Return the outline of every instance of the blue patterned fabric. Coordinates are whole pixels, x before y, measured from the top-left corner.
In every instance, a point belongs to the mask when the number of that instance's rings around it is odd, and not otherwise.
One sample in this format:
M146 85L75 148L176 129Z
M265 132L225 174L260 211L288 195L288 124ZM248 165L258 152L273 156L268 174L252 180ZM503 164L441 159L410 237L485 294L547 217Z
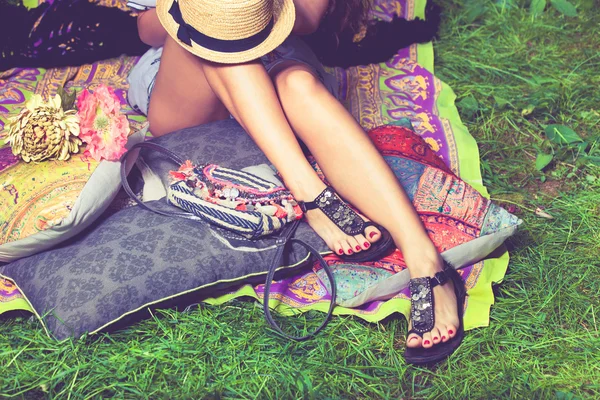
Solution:
M414 196L418 188L419 181L427 165L406 158L390 156L384 156L384 158L393 171L405 190L411 202L414 200Z

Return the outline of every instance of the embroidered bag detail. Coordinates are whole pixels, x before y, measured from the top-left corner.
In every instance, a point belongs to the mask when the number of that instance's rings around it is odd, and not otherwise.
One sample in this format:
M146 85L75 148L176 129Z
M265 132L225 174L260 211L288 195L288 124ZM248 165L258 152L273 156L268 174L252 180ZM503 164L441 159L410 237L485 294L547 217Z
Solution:
M273 233L279 230L287 223L302 217L302 212L291 194L286 188L247 172L222 167L212 164L201 167L194 166L190 161L185 161L177 171L171 171L170 175L176 181L170 185L167 196L169 203L197 216L208 222L233 231L246 237L253 239Z
M134 145L121 159L121 180L124 190L140 207L165 216L171 216L209 223L228 229L253 240L272 233L275 237L275 255L267 270L265 285L263 306L267 322L282 336L295 340L306 340L323 329L332 315L336 302L336 287L334 275L328 264L317 250L300 239L293 237L303 215L301 208L287 189L250 173L222 167L212 164L197 168L189 161L184 162L179 156L167 148L151 142L144 142ZM327 315L322 324L314 331L304 336L291 336L284 332L272 317L269 305L270 287L277 270L282 264L289 243L299 244L315 257L325 272L330 282L331 292L331 301ZM171 161L181 166L178 170L169 172L174 181L167 189L167 201L185 211L166 211L144 202L134 193L127 179L127 160L129 152L138 151L139 148L147 148L163 154Z
M235 232L251 239L255 239L279 231L286 223L302 218L302 212L290 192L285 188L248 172L222 167L212 164L200 167L195 166L189 161L185 161L178 170L170 173L175 182L170 185L167 196L169 203L195 215L210 223Z

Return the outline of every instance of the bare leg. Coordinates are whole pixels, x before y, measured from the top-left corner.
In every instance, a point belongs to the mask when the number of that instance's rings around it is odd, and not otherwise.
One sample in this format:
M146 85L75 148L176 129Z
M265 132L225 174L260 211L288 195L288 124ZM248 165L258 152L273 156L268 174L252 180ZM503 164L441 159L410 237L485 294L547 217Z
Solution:
M326 89L305 65L292 62L276 71L274 82L287 119L297 135L303 140L336 190L370 218L390 231L396 244L402 249L411 277L432 276L442 269L442 262L411 203L393 173L363 130L349 113ZM441 341L446 341L456 334L458 322L455 296L451 284L434 288L435 297L436 326L431 332L425 334L422 341L416 334L408 338L406 345L430 347Z
M168 36L164 46L160 67L152 94L148 115L151 133L155 136L160 136L178 130L229 117L228 111L213 92L205 78L202 69L197 62L197 58L177 44Z
M260 61L241 65L223 65L201 61L206 78L216 94L254 140L282 175L290 191L300 200L312 200L326 187L307 161L295 136L282 110L271 80ZM367 249L373 241L380 239L380 232L372 227L367 229L368 240L364 235L349 236L345 234L319 210L314 210L307 213L307 219L310 225L328 245L332 250L349 254Z
M335 187L354 204L388 228L403 251L412 276L430 276L440 268L440 258L426 235L414 210L391 172L358 125L339 103L318 82L306 88L301 87L311 81L303 80L303 85L295 85L297 79L282 72L276 80L280 96L289 115L285 116L271 81L260 62L238 65L219 65L206 62L193 57L179 57L176 68L160 68L164 71L170 70L185 87L172 92L167 91L169 73L162 81L157 80L157 89L162 86L165 91L161 96L164 102L158 107L154 95L150 113L155 116L153 108L169 107L162 118L155 119L155 128L160 134L211 120L198 106L205 106L206 96L192 96L199 90L189 91L189 84L200 76L204 76L212 91L243 126L281 173L290 189L299 200L311 200L325 188L304 157L288 121L296 121L294 128L316 154L320 164ZM361 236L347 237L317 209L307 215L310 224L332 249L342 247L347 254L356 246L366 247L362 241L374 242L380 235L366 239ZM457 317L453 293L439 293L441 301L436 302L436 317L448 339L458 322L445 322ZM209 110L222 110L218 102L208 94ZM441 335L437 325L433 332L424 336L425 342ZM408 344L414 347L421 345L420 339L411 339ZM375 177L380 186L373 189L369 183ZM189 110L180 113L182 103L188 103ZM302 115L309 121L305 124L296 120ZM205 116L195 119L189 116L199 112ZM294 99L298 101L299 110L289 110L295 106ZM444 305L448 310L439 310L438 304ZM181 69L188 71L182 80ZM204 80L198 85L205 90ZM389 210L388 215L378 209ZM339 139L333 140L332 131ZM312 77L307 71L298 71ZM337 162L327 160L332 156ZM382 188L390 189L382 194ZM200 70L204 75L197 75Z

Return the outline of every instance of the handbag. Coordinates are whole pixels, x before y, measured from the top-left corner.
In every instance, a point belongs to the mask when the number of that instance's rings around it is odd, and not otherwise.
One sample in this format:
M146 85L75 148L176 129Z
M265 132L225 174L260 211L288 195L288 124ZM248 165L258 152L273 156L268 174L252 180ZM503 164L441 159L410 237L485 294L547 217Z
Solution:
M169 188L167 196L169 203L195 215L206 221L239 234L250 239L256 239L276 232L288 223L301 218L302 211L287 189L247 172L230 169L211 164L200 167L194 166L190 161L186 161L178 170L169 172L176 180Z
M287 338L299 341L308 339L323 329L327 324L335 307L336 287L333 274L328 264L316 249L303 241L293 237L302 216L300 208L286 188L247 172L211 164L198 167L189 161L185 161L171 150L152 142L142 142L133 146L121 157L121 179L124 190L138 205L145 209L165 216L184 218L209 224L232 231L251 240L256 240L265 236L272 236L275 240L276 251L272 261L268 267L264 291L263 308L267 322L278 333ZM310 255L315 256L326 274L330 282L332 300L324 322L314 331L304 336L291 336L284 332L272 317L269 305L270 288L277 268L281 266L286 249L293 243L297 243L306 249ZM179 166L178 170L169 172L174 181L167 189L167 201L181 210L165 211L143 202L133 191L127 179L127 156L129 152L138 151L142 148L158 152L166 156L170 161Z

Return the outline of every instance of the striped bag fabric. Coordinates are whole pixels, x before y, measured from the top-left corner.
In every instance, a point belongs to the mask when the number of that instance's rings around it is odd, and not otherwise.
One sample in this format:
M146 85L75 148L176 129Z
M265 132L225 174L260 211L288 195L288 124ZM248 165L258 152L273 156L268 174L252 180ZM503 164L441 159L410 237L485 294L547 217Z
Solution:
M163 154L180 168L176 171L171 171L170 175L173 182L167 189L167 199L169 203L185 211L185 213L169 212L151 209L158 213L203 221L234 232L252 240L278 232L288 223L302 218L302 211L290 192L284 187L251 173L212 164L197 166L190 161L185 161L170 150L150 142L136 144L130 151L144 147ZM123 180L125 189L132 198L145 208L149 208L147 204L142 203Z
M205 220L210 223L235 232L250 239L255 239L278 231L289 222L301 218L302 212L287 189L248 172L226 168L212 164L201 167L196 167L187 160L178 171L171 172L171 176L177 180L168 189L168 201L172 204Z

